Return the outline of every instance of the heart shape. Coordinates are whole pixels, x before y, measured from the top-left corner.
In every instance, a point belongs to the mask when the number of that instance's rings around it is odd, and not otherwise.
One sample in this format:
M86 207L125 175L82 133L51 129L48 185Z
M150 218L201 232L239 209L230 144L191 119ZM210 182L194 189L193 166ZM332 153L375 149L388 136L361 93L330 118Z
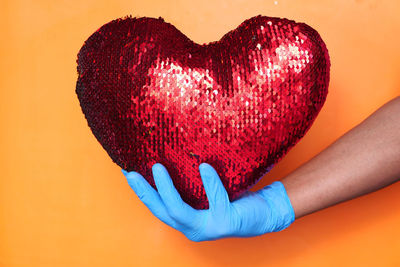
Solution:
M219 174L231 200L236 199L252 186L300 140L311 126L323 105L328 91L330 62L326 46L316 31L306 24L284 19L263 16L259 15L245 21L234 30L224 35L219 41L201 45L194 43L173 26L162 19L126 17L108 22L90 36L79 52L77 62L78 78L76 90L83 112L94 135L115 163L125 170L140 172L154 188L151 166L157 162L162 163L168 170L175 186L185 202L198 209L208 209L208 203L198 169L200 162L206 162L212 165Z

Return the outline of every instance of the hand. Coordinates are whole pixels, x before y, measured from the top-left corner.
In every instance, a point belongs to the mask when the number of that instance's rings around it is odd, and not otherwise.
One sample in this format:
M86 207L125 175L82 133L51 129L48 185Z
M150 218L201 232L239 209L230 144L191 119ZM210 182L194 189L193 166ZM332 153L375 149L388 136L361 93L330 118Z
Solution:
M129 184L141 200L155 216L168 225L180 231L189 239L193 241L200 241L213 240L226 237L248 237L260 235L265 233L281 231L290 225L295 220L295 215L285 189L281 182L275 182L256 192L247 192L237 200L230 202L226 191L215 169L207 163L202 163L199 167L200 173L209 203L209 210L196 210L183 201L173 184L168 172L163 165L157 163L152 166L153 176L158 192L138 173L122 171L126 177Z

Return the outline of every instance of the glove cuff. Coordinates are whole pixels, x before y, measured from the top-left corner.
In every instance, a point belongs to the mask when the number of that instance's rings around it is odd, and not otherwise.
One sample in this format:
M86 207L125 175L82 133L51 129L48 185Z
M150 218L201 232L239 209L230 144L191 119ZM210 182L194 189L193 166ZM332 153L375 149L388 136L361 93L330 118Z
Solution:
M275 224L275 228L271 231L276 232L283 230L288 227L295 219L295 215L294 210L291 203L284 186L280 181L276 181L271 184L265 187L263 191L263 197L268 200L271 204L271 208L275 211L275 215L278 221Z

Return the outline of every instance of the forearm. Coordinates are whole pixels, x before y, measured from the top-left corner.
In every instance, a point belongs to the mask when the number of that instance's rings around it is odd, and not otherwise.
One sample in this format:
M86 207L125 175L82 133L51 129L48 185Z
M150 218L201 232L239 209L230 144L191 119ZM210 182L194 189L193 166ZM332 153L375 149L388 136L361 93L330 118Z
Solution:
M297 218L327 207L379 189L400 179L400 96L384 105L362 122L333 143L327 148L280 181L284 184Z

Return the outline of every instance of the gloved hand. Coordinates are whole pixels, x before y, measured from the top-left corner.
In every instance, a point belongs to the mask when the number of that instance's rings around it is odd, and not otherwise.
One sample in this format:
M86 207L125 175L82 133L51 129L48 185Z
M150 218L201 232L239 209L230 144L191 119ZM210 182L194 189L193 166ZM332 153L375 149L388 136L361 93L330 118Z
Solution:
M153 175L157 189L157 192L139 173L122 171L126 177L129 184L141 200L155 216L168 225L180 231L189 239L193 241L200 241L213 240L225 237L248 237L260 235L265 233L281 231L290 225L295 219L295 214L282 182L275 182L256 192L247 192L237 200L230 202L226 191L215 169L207 163L202 163L199 167L200 173L209 203L209 210L196 210L183 201L175 188L167 171L163 165L157 163L152 166Z

